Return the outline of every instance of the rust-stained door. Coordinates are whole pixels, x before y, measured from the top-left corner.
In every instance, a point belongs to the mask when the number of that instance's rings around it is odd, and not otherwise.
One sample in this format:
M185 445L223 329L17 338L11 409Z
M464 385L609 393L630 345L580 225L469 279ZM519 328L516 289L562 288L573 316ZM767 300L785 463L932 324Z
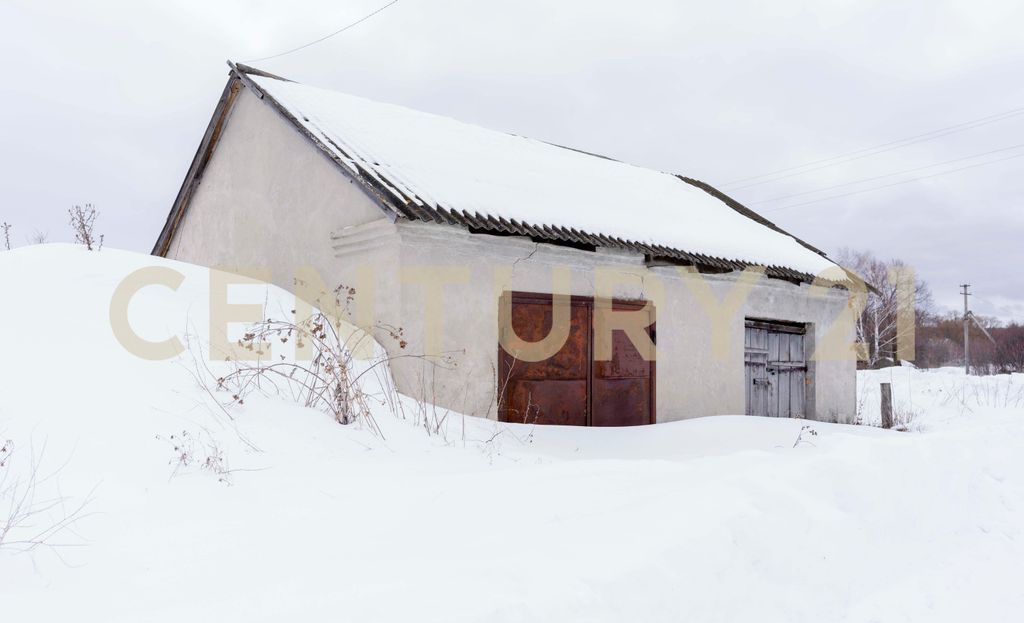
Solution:
M654 399L655 361L645 360L624 331L614 331L612 337L612 359L608 361L594 361L592 381L592 409L591 424L595 426L627 426L654 423ZM643 303L615 301L613 309L630 310L641 310L645 307ZM645 331L654 340L654 306L647 306L649 318Z
M569 336L560 351L546 360L539 362L529 362L516 359L499 346L499 386L501 390L501 417L503 421L540 424L587 425L588 421L591 308L585 300L573 298L571 303ZM516 294L511 295L511 326L520 338L529 342L538 342L550 333L553 314L551 295Z
M500 416L503 421L542 424L614 426L654 423L655 415L654 361L644 361L624 332L614 331L612 341L612 361L594 362L593 299L573 296L570 305L570 329L568 339L558 352L544 361L532 362L519 360L499 346L499 362ZM537 342L547 336L551 329L553 313L551 294L513 293L511 297L511 322L517 336L526 342ZM642 309L644 303L616 302L615 309ZM650 307L651 322L646 331L654 338L654 308Z

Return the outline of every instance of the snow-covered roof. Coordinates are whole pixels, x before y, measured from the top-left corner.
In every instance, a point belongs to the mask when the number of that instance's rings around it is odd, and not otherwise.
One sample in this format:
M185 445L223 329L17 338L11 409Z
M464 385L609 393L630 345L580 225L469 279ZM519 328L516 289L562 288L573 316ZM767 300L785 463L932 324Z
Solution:
M460 223L479 230L533 235L538 238L608 246L638 247L652 255L675 258L727 268L755 265L769 266L785 277L807 278L836 267L825 255L701 182L528 138L488 129L440 116L290 81L239 65L235 72L270 100L336 161L363 181L382 203L405 218Z

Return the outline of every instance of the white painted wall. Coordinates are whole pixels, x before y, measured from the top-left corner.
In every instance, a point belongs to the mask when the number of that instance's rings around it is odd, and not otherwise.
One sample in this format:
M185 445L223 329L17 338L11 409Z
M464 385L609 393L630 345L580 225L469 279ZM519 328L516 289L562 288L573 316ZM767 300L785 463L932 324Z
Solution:
M167 256L207 266L271 266L273 283L293 290L296 269L306 266L315 267L326 278L336 279L341 268L331 246L331 232L380 219L384 214L356 183L340 173L336 166L272 108L244 87L238 96L213 156L171 243Z
M615 297L648 299L659 282L664 291L664 302L656 311L658 328L657 415L659 422L716 414L742 414L745 410L743 342L745 317L754 317L811 324L807 348L812 349L848 304L845 290L822 290L766 278L754 287L741 310L727 319L729 335L727 356L719 359L712 355L711 317L695 296L686 280L705 279L720 302L735 284L735 275L684 276L674 267L646 269L639 254L604 251L590 252L534 242L520 238L471 234L459 227L401 221L395 229L402 267L434 266L439 272L462 266L470 271L467 283L445 286L444 350L453 354L454 367L435 366L416 359L395 365L401 388L427 389L428 396L439 404L473 414L494 417L498 334L498 299L495 272L501 266L514 266L512 291L551 292L553 268L564 266L572 270L571 293L577 296L595 296L595 269L610 269L623 277ZM855 409L855 363L851 359L808 362L816 384L807 404L816 419L834 421L852 421ZM423 352L425 293L419 284L401 283L398 316L410 342L409 352Z
M716 359L711 352L711 319L675 268L644 268L641 255L603 250L591 252L532 242L527 239L473 234L459 227L403 221L391 223L363 190L273 109L244 88L229 118L219 144L169 249L168 257L210 266L271 266L273 283L292 290L296 269L312 266L330 288L343 284L357 288L359 297L372 297L376 321L401 329L408 345L404 350L384 331L375 334L396 359L391 363L399 389L449 408L479 416L496 417L497 311L496 268L514 265L512 290L550 293L552 267L571 267L573 295L595 296L594 271L607 268L620 273L624 281L614 294L622 298L648 298L656 283L664 284L665 298L658 311L657 421L744 412L743 332L745 316L811 323L810 345L819 340L848 302L845 292L833 290L814 298L809 287L768 279L757 285L738 314L728 320L730 344L727 357ZM855 363L848 360L810 362L815 384L807 405L819 420L852 421L855 409ZM442 349L450 354L442 364L415 356L425 351L425 288L403 279L403 271L426 266L442 272L457 266L469 272L466 283L445 287ZM703 275L720 301L735 283L735 275Z

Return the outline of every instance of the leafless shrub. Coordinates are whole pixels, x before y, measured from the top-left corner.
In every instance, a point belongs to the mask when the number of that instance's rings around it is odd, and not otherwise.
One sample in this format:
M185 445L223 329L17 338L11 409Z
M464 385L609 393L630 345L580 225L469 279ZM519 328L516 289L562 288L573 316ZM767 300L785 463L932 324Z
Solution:
M3 231L4 237L4 241L6 250L11 250L10 233L11 225L5 221L0 226Z
M329 413L341 425L364 422L377 434L381 434L370 409L370 400L377 399L395 412L404 414L405 409L390 380L389 363L397 357L417 357L426 361L430 358L414 355L382 356L357 367L354 354L372 343L374 338L368 330L354 330L339 317L316 311L309 318L286 320L268 319L252 326L237 342L238 346L256 355L256 362L233 361L234 370L216 379L216 389L231 392L231 400L222 406L226 409L243 403L253 391L283 395L305 406ZM311 357L289 359L283 355L273 360L272 345L275 341L285 345L290 342L298 349L309 349ZM333 293L332 309L347 312L347 304L354 298L355 290L340 285ZM407 346L401 329L379 324L375 328L382 334L394 340L401 350ZM363 381L372 377L366 375L375 375L385 396L368 395L363 388Z
M943 404L954 404L958 407L960 415L974 412L974 408L991 408L1014 409L1024 407L1024 386L1014 382L1014 377L1010 376L1006 382L1002 381L1007 377L993 376L995 377L968 377L963 381L953 383L945 387Z
M793 449L803 443L811 445L815 445L809 440L810 437L814 437L818 435L817 431L810 425L803 425L793 445Z
M991 377L979 378L966 385L966 395L974 404L980 407L1005 408L1019 408L1024 402L1024 386L1013 383L1012 375L1007 383L1001 382L1001 377Z
M283 390L305 406L328 412L341 424L349 424L365 417L375 429L365 399L351 375L352 355L345 342L339 335L337 329L324 314L318 313L305 320L291 321L269 319L253 326L238 342L239 346L260 356L270 355L270 340L280 340L283 344L293 339L300 348L309 343L314 350L311 361L291 361L284 359L265 362L261 358L252 364L237 362L234 371L217 379L217 389L229 389L232 393L232 404L243 404L248 394L269 385L282 394Z
M437 405L437 381L436 374L439 369L451 369L455 366L454 353L447 353L438 358L422 358L423 366L417 377L416 399L413 404L413 417L414 423L423 428L428 435L441 437L444 441L448 441L447 430L448 418L452 413L451 409L442 408Z
M940 404L944 405L955 404L961 416L965 414L973 411L968 403L968 389L966 383L955 383L945 388L944 397Z
M454 353L436 357L406 352L408 345L402 328L380 323L366 329L359 329L341 319L351 317L349 306L355 299L355 290L344 285L328 293L321 292L319 297L309 303L319 309L330 309L331 314L316 310L306 319L299 318L296 309L279 311L292 319L282 320L270 318L250 326L235 345L254 355L254 360L242 360L225 351L210 355L229 364L230 372L210 366L199 341L186 333L187 350L191 353L193 362L189 372L226 418L224 424L232 427L244 443L259 451L237 428L233 408L244 405L252 393L280 397L329 414L342 425L364 423L378 436L384 437L373 415L372 405L421 427L430 435L441 435L447 443L447 421L451 411L435 406L436 383L432 373L437 367L454 367ZM429 372L419 376L420 392L417 397L399 394L390 368L396 359L415 359L421 361ZM375 335L377 339L392 340L399 353L390 355L376 350ZM274 352L275 346L297 349L294 357ZM370 360L357 360L355 354L365 355L374 352ZM225 393L231 397L226 401L221 398Z
M97 236L94 232L95 222L99 213L92 204L86 204L83 206L76 205L68 210L70 219L69 223L73 230L76 242L85 245L88 250L101 250L104 236L101 234Z
M157 439L165 442L172 448L173 456L167 463L173 467L172 476L178 475L181 470L196 467L217 476L219 481L231 485L230 478L231 471L228 466L224 450L220 446L211 434L205 431L201 434L193 434L184 429L181 433L171 434L167 438L157 435Z
M866 408L866 404L869 394L873 393L866 390L866 389L858 389L857 393L855 409L855 414L853 424L856 425L863 425L865 421Z
M66 532L74 534L73 525L86 515L85 510L92 499L92 492L77 505L69 506L71 499L60 494L58 486L56 495L45 497L40 488L56 480L63 466L50 474L44 476L40 470L46 447L37 455L34 451L30 452L24 475L15 475L12 471L13 458L16 454L14 441L7 440L0 447L0 548L23 552L30 552L41 547L56 549L81 545L76 543L58 541Z
M893 430L905 432L911 430L913 422L917 419L920 414L918 411L907 407L901 407L899 406L894 408L893 417Z
M499 414L503 415L504 421L525 424L530 424L535 426L540 414L540 406L532 401L532 393L527 394L527 404L522 412L511 407L511 405L502 403L502 398L506 396L506 392L508 385L511 381L515 367L519 360L514 358L506 373L505 378L495 383L495 399L498 404ZM495 374L496 381L498 380Z
M28 239L29 243L36 245L40 244L44 244L48 242L48 234L39 230L35 230L32 235Z

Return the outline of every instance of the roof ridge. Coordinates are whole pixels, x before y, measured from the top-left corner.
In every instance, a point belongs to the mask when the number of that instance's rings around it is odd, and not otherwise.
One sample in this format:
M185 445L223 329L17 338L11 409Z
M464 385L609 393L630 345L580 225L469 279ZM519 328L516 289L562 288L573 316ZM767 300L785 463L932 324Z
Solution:
M827 258L827 254L823 251L778 226L774 223L706 182L679 174L673 174L678 178L685 182L702 190L715 197L734 210L768 228L791 237L810 251Z

